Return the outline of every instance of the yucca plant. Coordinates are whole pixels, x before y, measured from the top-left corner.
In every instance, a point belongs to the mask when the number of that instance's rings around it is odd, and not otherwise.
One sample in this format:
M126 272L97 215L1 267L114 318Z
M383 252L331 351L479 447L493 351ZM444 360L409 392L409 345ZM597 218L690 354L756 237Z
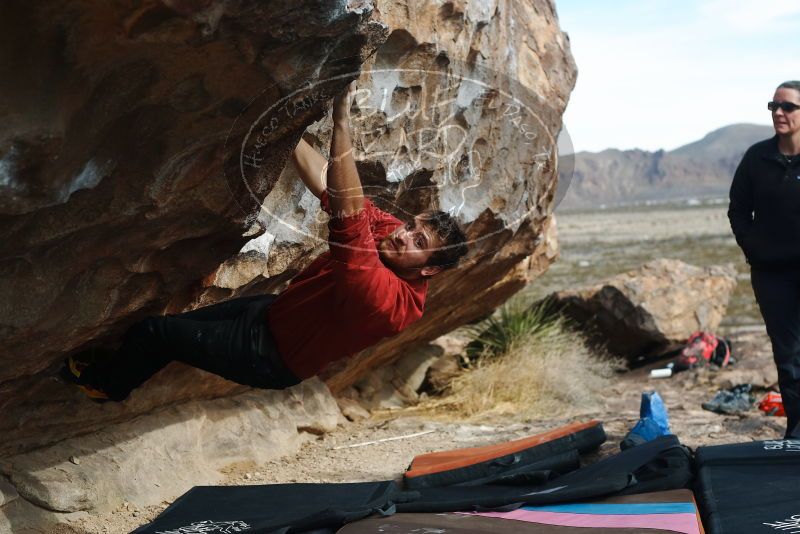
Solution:
M563 330L567 322L550 300L543 300L532 305L519 301L510 302L502 306L499 311L480 323L468 328L469 335L473 338L466 348L467 356L470 362L485 358L491 358L508 352L518 343L522 341L528 342L533 341Z

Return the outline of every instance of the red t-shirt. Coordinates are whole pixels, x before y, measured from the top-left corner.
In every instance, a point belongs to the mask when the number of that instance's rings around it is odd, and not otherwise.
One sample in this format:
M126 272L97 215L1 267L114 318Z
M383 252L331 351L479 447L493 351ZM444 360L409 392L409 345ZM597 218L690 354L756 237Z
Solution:
M331 218L329 225L329 250L321 255L294 279L269 308L267 320L282 359L287 367L299 378L304 379L316 375L329 363L354 354L385 338L396 334L422 316L428 283L424 279L409 281L399 277L381 262L377 248L380 241L404 223L376 207L365 198L363 210L349 217ZM330 214L326 190L321 197L322 208Z

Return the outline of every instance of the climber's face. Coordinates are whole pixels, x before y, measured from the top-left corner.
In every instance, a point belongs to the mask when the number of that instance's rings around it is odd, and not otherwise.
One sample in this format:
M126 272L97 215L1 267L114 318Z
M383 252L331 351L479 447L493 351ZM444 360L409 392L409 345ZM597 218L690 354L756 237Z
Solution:
M378 249L381 261L401 278L412 279L431 276L441 271L440 267L427 265L432 255L442 244L441 238L429 227L425 224L423 216L417 215L413 220L403 225L387 236L380 243Z

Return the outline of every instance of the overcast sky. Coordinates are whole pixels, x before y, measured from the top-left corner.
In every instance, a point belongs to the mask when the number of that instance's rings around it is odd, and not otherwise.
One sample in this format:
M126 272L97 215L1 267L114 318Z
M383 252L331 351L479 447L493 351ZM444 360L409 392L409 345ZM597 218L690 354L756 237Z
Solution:
M766 106L779 82L800 78L800 0L555 0L561 28L569 34L573 54L579 69L577 84L571 96L564 121L576 151L597 151L607 148L672 149L700 138L714 129L733 123L772 124Z

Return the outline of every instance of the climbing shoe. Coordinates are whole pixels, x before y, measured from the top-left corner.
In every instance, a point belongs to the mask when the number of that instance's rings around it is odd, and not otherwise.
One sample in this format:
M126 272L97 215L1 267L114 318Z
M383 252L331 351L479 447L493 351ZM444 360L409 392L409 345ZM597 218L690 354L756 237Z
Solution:
M711 401L702 404L702 408L713 412L732 415L748 411L751 409L755 399L750 393L752 386L749 384L741 384L726 390L719 391Z
M69 356L64 360L64 364L60 372L61 378L66 382L75 385L91 400L97 403L103 403L111 400L108 394L96 388L84 383L81 379L81 375L89 364L79 359L75 356Z

